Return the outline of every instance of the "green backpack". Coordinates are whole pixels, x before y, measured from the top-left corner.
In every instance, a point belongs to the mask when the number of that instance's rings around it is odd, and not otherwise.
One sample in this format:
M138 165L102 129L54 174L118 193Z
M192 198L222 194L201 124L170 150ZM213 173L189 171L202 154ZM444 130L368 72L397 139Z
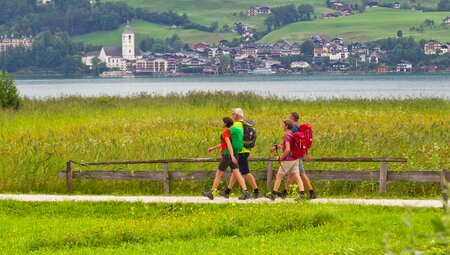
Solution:
M240 127L236 126L232 126L230 129L231 142L232 144L234 154L238 154L244 147L243 134L243 129Z

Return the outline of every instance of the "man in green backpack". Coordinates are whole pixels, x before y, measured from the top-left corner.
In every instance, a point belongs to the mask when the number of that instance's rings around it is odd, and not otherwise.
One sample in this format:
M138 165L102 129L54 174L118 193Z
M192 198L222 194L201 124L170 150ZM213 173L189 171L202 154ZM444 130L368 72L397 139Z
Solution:
M229 117L224 117L222 120L222 127L224 130L220 137L220 142L218 145L208 148L208 152L221 148L222 157L217 170L216 173L212 189L207 191L202 191L202 195L207 197L211 200L213 200L214 196L213 194L219 185L222 176L228 167L232 170L232 176L236 175L235 179L236 178L241 186L243 191L243 195L238 199L243 200L250 198L250 194L247 190L244 178L242 176L239 171L238 166L238 161L235 156L239 150L239 147L234 148L232 143L233 135L231 132L233 123L233 120ZM234 131L234 135L238 135L243 132L237 127ZM240 139L242 140L242 135L240 135Z
M234 126L230 129L232 144L233 142L233 148L235 148L235 140L236 142L236 148L239 148L238 155L238 160L239 170L242 176L244 176L250 184L254 191L253 198L258 198L263 196L260 193L255 179L253 175L251 174L248 163L248 159L252 150L248 148L244 145L244 133L245 125L249 125L245 119L244 121L244 111L240 108L235 108L232 113L232 117L234 121ZM221 190L217 192L225 198L229 198L229 195L236 181L236 177L233 173L230 178L229 184L226 190ZM238 131L239 129L241 133L239 135L237 134L233 138L233 133ZM254 140L253 143L252 148L254 145Z

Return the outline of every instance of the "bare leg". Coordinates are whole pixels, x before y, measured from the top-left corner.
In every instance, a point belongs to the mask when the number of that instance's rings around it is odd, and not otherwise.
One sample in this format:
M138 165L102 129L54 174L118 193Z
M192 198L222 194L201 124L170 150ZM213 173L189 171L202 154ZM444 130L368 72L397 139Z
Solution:
M258 187L256 181L254 177L251 173L249 173L243 176L248 180L248 181L253 190L257 189Z
M311 183L307 175L305 174L301 174L300 176L307 190L313 190Z
M274 185L274 186L273 190L276 191L278 191L279 187L280 187L282 178L283 178L284 174L278 173L277 172L276 179Z
M297 173L291 175L291 177L292 175L295 180L298 186L300 191L304 191L304 188L303 183L301 179L299 174Z
M292 183L294 179L293 175L292 174L290 175L289 176L286 182L286 186L289 188Z
M246 184L244 179L239 171L239 168L238 170L237 168L232 170L232 175L236 175L236 178L243 190L247 190Z
M216 173L215 178L213 184L212 190L216 190L220 182L222 175L223 177L224 171L217 170Z
M231 190L233 188L236 181L236 177L234 173L232 173L229 181L228 188L229 189Z

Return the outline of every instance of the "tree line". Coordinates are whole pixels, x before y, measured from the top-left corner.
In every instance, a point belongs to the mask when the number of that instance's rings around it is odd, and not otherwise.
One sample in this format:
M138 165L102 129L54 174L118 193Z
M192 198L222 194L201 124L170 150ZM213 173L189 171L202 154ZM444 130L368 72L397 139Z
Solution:
M181 15L171 11L155 12L138 8L135 9L124 3L95 1L95 4L91 4L86 0L53 0L52 4L44 5L37 4L35 0L0 0L0 9L2 13L0 16L0 34L8 36L12 34L30 36L35 35L41 31L48 30L53 33L60 32L66 32L70 35L77 35L102 30L113 30L118 28L129 20L138 19L160 24L182 26L185 28L198 29L203 31L212 32L217 29L217 23L214 23L209 27L191 22L185 13Z
M271 14L264 20L264 24L267 26L267 31L272 31L273 29L277 29L281 27L294 22L303 21L309 21L315 18L314 16L315 10L313 6L309 4L303 4L298 6L298 8L293 4L289 5L277 7L271 9Z

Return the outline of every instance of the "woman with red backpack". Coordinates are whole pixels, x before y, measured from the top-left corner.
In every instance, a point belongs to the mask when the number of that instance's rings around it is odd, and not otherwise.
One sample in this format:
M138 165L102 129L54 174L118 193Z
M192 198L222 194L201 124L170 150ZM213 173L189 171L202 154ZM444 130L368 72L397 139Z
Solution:
M303 162L305 159L307 163L311 160L309 156L308 151L307 149L304 157L298 159L299 163L299 173L303 183L304 183L305 187L309 190L309 199L315 199L318 197L317 196L307 175L306 174ZM289 119L293 121L293 126L291 130L293 132L301 132L308 133L307 137L311 140L310 143L312 143L312 134L311 125L307 124L300 125L298 121L300 117L298 112L291 112L289 115ZM283 192L285 196L287 195L289 191L288 189L293 180L293 178L289 177L287 181L286 188ZM301 126L305 126L305 130L302 130ZM308 145L311 146L311 144Z
M272 147L270 151L272 152L276 151L277 153L276 159L277 159L280 165L276 178L272 192L268 196L269 199L274 200L277 196L284 199L285 195L281 192L278 192L283 176L287 175L295 180L299 188L300 192L300 198L304 197L304 192L303 183L301 179L299 174L299 170L298 159L294 158L291 153L294 148L294 135L291 130L294 124L292 120L283 120L283 130L285 133L283 140L281 144L276 144ZM278 148L281 148L282 154L278 156Z

